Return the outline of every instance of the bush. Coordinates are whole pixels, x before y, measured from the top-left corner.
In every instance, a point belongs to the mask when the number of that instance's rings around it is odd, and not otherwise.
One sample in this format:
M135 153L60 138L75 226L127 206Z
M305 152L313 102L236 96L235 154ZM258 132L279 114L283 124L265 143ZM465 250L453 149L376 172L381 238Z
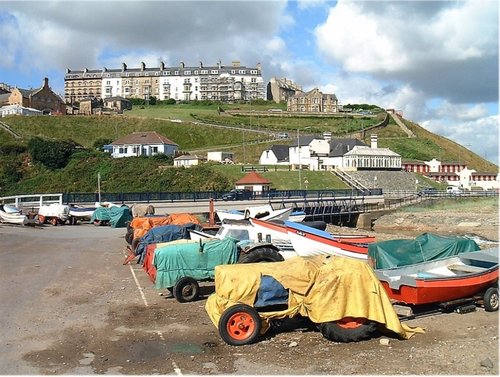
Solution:
M47 140L37 137L30 139L28 146L28 150L33 160L42 164L50 169L57 169L65 167L75 149L75 144L68 141Z
M24 145L16 144L6 144L0 146L0 155L13 155L13 156L21 154L26 152L28 148Z

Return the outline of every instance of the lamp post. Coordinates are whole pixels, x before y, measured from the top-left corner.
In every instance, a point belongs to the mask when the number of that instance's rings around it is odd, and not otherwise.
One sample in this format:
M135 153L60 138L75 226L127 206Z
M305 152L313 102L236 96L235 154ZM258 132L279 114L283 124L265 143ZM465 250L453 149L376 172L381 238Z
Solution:
M298 128L297 129L297 145L298 161L299 167L298 171L299 185L299 189L302 190L302 185L301 174L302 166L300 154L300 144L299 139L300 135L299 131L301 130ZM308 129L311 127L306 127L302 129L304 130Z

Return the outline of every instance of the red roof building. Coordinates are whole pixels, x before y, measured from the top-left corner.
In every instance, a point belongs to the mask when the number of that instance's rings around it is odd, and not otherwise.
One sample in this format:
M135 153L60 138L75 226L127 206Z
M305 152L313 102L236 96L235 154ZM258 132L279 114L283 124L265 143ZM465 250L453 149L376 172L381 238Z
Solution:
M263 177L254 171L248 173L243 177L235 183L235 188L240 189L248 189L253 191L257 193L260 193L264 191L269 191L271 184L271 182Z

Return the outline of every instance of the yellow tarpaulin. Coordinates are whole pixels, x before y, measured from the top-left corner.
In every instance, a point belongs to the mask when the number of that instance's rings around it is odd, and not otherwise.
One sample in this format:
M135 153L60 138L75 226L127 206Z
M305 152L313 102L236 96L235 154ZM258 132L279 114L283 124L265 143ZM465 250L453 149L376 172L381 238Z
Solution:
M313 323L320 323L340 320L346 317L365 318L377 322L404 339L409 339L415 332L424 333L422 328L411 328L401 323L384 289L371 268L366 262L344 257L328 256L317 256L308 258L296 257L282 262L226 265L216 266L215 271L215 293L208 298L205 308L213 323L218 326L219 318L226 309L238 303L254 306L262 275L271 276L283 285L289 292L288 309L276 312L259 312L263 322L263 333L269 328L269 319L278 319L300 315L309 317Z

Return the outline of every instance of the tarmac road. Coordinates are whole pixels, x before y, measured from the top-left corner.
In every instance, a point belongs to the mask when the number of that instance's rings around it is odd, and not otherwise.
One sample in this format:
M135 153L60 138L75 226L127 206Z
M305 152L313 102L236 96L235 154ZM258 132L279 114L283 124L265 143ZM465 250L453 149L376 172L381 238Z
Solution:
M380 337L358 343L345 344L329 342L305 321L291 321L276 332L271 332L252 345L232 348L223 342L204 309L205 300L182 304L158 294L147 276L138 264L124 266L125 230L91 225L27 227L0 224L0 254L1 262L0 285L0 374L178 374L277 374L281 375L336 374L498 374L498 313L488 313L481 309L467 314L452 313L410 320L408 325L426 327L426 334L417 334L409 340L390 339L389 345L380 345ZM210 294L210 285L206 285L205 292Z

